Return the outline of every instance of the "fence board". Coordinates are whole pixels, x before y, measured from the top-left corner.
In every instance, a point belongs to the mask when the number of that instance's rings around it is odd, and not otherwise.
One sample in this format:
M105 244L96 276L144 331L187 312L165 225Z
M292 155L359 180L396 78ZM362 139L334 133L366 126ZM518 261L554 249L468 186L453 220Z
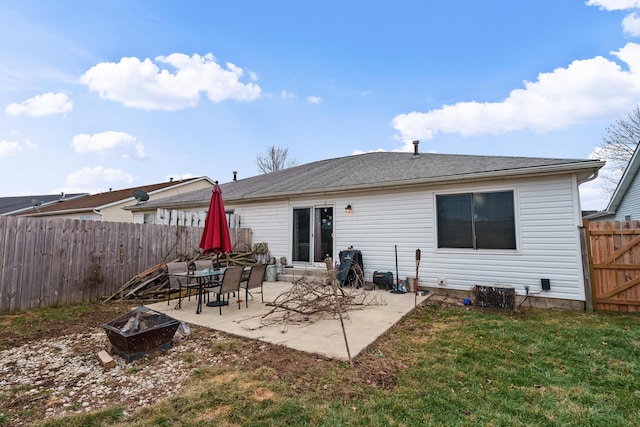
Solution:
M609 221L607 222L590 222L588 226L591 251L590 255L591 260L593 300L597 309L630 312L640 312L640 221Z
M180 256L192 257L199 253L198 247L202 231L202 227L189 227L182 225L139 224L66 219L0 216L0 315L34 308L72 303L96 301L113 294L132 277L149 268ZM231 233L232 243L238 242L242 247L251 246L251 229L236 229Z
M15 310L19 305L18 284L20 279L17 275L18 268L16 259L20 259L19 255L17 254L22 246L16 243L17 235L17 225L15 220L10 225L7 231L7 238L9 242L13 242L14 246L8 253L8 257L11 262L7 269L7 278L10 282L8 284L8 291L7 296L9 300L9 307Z

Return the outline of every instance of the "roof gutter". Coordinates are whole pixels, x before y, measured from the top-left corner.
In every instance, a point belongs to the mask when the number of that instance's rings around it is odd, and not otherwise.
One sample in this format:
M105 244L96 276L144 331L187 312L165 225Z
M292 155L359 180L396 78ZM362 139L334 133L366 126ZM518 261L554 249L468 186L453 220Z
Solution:
M25 216L30 216L34 217L41 216L54 216L62 214L76 213L81 212L85 212L88 210L69 209L67 210L60 210L41 212L36 213L32 214L25 214Z
M101 211L94 209L91 211L95 214L99 215L100 217L100 221L104 221L104 215Z
M578 185L591 181L597 178L599 174L599 170L595 170L594 172L587 176L583 179L578 179Z

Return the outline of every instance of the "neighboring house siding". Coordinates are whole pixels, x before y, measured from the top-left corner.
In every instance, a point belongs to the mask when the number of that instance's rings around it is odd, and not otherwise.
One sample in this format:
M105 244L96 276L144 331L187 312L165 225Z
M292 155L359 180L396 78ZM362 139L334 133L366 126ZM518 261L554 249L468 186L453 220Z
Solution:
M131 200L121 203L102 209L101 212L103 215L103 221L122 222L133 222L132 212L124 209L124 207L132 204Z
M95 213L90 211L85 212L80 212L67 214L55 215L55 219L56 218L69 219L90 220L94 220L99 221L102 219L101 215Z
M438 286L438 278L445 278L447 283L443 288L470 290L476 284L498 284L515 286L519 294L527 284L533 292L540 291L540 278L548 278L551 282L551 291L542 294L548 297L576 300L584 299L578 230L578 199L575 182L570 176L559 178L511 181L499 181L492 184L454 186L418 191L399 191L391 193L371 192L327 200L313 199L292 200L288 206L276 203L237 209L243 219L243 225L253 230L253 242L267 241L273 257L291 256L291 210L293 206L333 205L335 216L334 259L338 258L339 252L352 245L362 251L366 280L370 280L375 270L396 272L396 244L399 277L416 276L415 249L422 249L418 280L424 286ZM444 192L468 192L514 190L518 247L517 251L438 249L436 240L435 195ZM349 203L354 211L348 215L343 208Z
M130 199L103 209L104 219L106 221L126 222L143 223L143 214L140 213L138 218L129 210L124 209L124 207L137 204L135 199ZM158 200L167 197L174 196L197 190L203 188L212 187L211 183L205 180L201 180L194 183L190 183L176 188L164 189L150 195L150 200Z
M615 216L605 218L609 221L622 221L628 219L625 217L630 216L630 220L640 220L640 177L637 173L633 179L631 184L624 195L619 206L617 208Z

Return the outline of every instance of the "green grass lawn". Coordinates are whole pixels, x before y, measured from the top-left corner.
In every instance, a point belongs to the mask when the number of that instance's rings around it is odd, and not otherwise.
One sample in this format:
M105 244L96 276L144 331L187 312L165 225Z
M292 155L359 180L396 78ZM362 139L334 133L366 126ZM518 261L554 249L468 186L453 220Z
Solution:
M184 392L154 407L142 409L126 421L117 407L88 415L72 417L44 424L54 426L118 425L135 426L418 426L640 426L640 316L632 315L531 309L519 314L433 305L418 308L358 357L355 369L340 361L323 364L323 370L313 369L291 376L267 367L246 371L228 366L195 368L192 383ZM393 384L383 387L368 380L367 368L380 370L381 363L394 373Z

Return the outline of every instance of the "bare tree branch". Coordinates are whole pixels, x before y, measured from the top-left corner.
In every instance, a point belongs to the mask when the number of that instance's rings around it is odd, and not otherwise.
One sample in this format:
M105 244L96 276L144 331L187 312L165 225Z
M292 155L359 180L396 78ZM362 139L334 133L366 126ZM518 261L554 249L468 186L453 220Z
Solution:
M617 121L606 129L606 134L603 136L602 141L595 154L600 158L606 160L609 164L614 166L611 175L603 174L600 175L603 180L603 188L611 195L615 189L640 140L640 106L636 106L634 110L626 115L626 119L622 119Z
M256 158L256 162L260 171L267 173L289 168L297 165L296 159L287 159L289 154L288 148L283 148L272 146L271 145L265 154L259 154Z
M614 160L623 162L624 164L628 163L640 140L640 106L637 106L631 113L627 113L626 119L622 119L617 121L606 129L606 134L603 138L603 144L600 145L601 150L601 155L608 160Z

